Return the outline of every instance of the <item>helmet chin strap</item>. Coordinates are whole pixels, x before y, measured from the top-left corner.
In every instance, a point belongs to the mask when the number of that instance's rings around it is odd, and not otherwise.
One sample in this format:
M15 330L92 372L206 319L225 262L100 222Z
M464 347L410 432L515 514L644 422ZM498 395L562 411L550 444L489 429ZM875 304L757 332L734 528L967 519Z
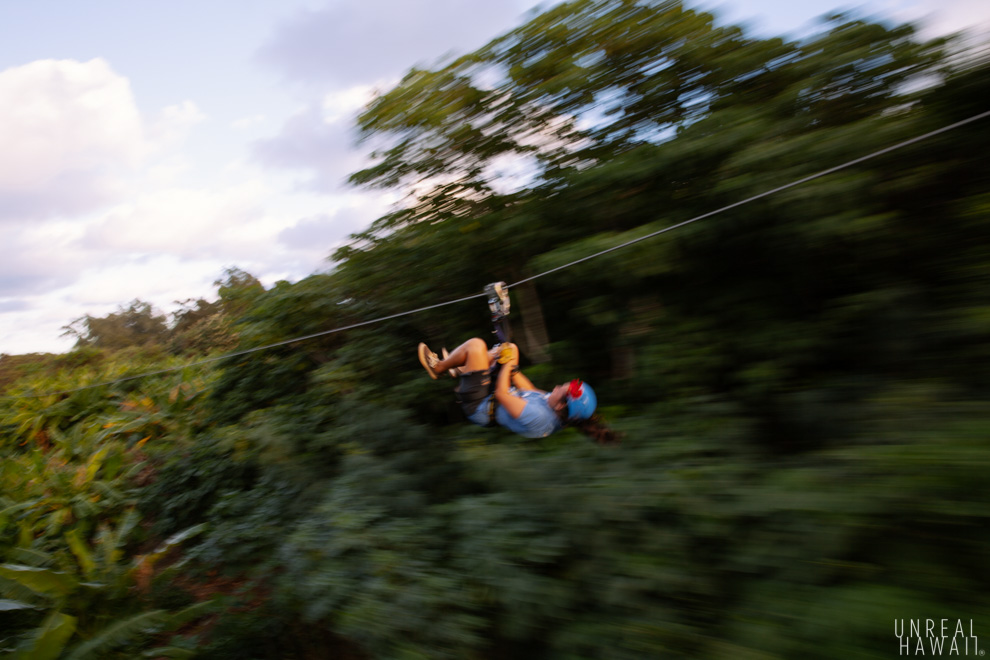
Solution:
M553 388L553 389L549 394L547 398L553 400L552 408L556 411L559 411L567 408L568 402L568 396L566 390L561 394L559 394L564 385L560 385Z

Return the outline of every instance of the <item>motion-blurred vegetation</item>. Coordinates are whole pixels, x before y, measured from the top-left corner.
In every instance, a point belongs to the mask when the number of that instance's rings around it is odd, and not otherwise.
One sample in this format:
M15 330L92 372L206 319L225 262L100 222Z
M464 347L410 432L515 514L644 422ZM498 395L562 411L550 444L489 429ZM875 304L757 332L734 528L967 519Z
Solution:
M948 41L922 41L912 28L835 15L806 40L759 39L673 1L577 0L558 5L479 50L431 70L413 70L358 118L375 160L354 182L406 191L407 201L336 253L333 272L265 289L247 272L227 271L216 302L190 301L169 321L139 300L103 319L84 317L69 327L80 343L69 355L0 358L0 648L21 657L396 658L891 657L899 651L891 620L928 617L973 620L977 635L990 631L990 532L985 480L990 463L990 121L974 123L516 287L513 314L528 373L539 386L581 375L594 384L610 423L625 435L618 448L598 448L572 430L538 442L465 424L446 390L424 376L412 352L418 340L450 347L485 330L488 310L478 300L140 379L128 377L463 297L493 280L517 281L984 111L990 92L989 61Z

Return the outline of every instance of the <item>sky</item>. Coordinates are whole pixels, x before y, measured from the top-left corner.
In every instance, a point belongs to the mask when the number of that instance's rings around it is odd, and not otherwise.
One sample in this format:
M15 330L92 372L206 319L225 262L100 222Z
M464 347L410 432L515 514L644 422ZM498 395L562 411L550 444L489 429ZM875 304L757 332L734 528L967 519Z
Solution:
M446 55L469 52L520 23L537 4L532 0L176 0L167 2L37 0L0 2L0 353L64 352L73 346L62 327L84 315L103 316L139 298L168 314L187 298L216 298L214 282L233 266L257 276L267 286L328 269L331 252L398 202L397 194L351 188L344 179L368 162L354 132L354 117L376 90L386 90L414 65L428 66ZM715 11L720 23L740 23L761 36L802 33L820 16L836 9L858 8L873 16L919 23L927 36L988 24L990 3L985 0L871 0L867 3L841 4L831 0L709 0L693 5Z

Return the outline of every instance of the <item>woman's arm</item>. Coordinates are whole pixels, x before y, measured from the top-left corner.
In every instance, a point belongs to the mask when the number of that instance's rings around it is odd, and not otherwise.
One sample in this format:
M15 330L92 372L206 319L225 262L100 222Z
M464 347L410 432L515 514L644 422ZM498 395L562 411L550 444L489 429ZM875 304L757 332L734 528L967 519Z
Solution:
M522 374L513 374L513 370L518 366L519 358L518 348L513 344L503 345L503 349L510 348L509 360L501 366L496 383L495 396L497 401L510 415L514 419L518 419L526 405L526 400L510 393L509 388L512 382L513 376L518 377Z
M511 382L516 388L523 390L542 391L535 387L531 381L521 372L517 372L512 375Z

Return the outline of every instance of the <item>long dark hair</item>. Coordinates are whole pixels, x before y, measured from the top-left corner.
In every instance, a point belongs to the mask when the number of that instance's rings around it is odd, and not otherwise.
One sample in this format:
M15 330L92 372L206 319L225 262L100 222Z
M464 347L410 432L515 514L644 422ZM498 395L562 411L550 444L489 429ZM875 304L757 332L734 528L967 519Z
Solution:
M567 420L567 425L572 426L582 432L599 445L606 446L618 445L621 440L621 434L608 427L601 415L596 413L589 418L584 420Z

